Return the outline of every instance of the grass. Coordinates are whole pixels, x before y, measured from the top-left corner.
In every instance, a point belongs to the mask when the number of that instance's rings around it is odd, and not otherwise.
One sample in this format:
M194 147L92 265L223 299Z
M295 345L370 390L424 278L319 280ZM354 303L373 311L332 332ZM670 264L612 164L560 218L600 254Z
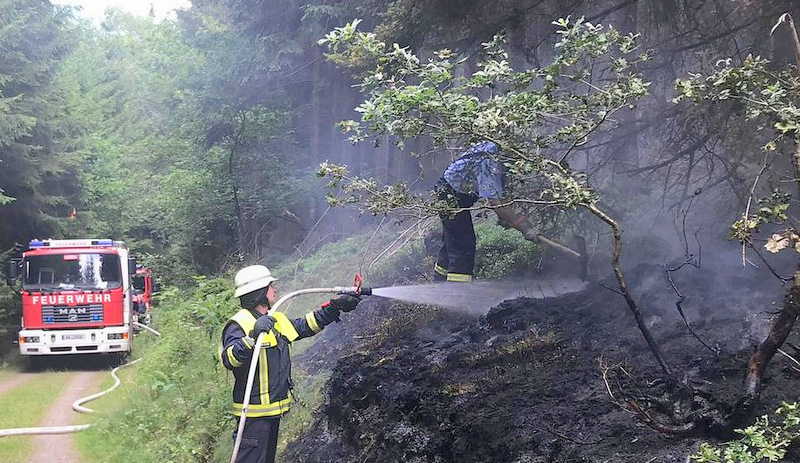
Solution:
M154 328L162 332L162 337L154 340L144 332L135 338L135 357L142 356L142 361L129 369L120 370L121 387L92 405L98 412L96 425L78 437L78 446L87 461L135 461L139 463L173 462L180 463L218 461L215 452L229 439L230 431L226 430L229 403L230 383L224 370L218 366L213 356L220 322L233 311L228 281L200 279L192 297L187 299L177 291L165 291L166 297L154 315Z
M4 381L15 374L19 372L18 368L6 365L3 365L0 369L0 381Z
M63 390L65 379L71 373L65 372L48 372L37 374L35 379L8 391L0 397L0 429L31 427L37 427L51 405ZM0 461L26 461L34 451L31 442L31 436L13 436L0 439Z
M282 422L277 451L281 454L289 443L305 433L314 424L318 407L322 403L324 387L330 377L331 372L327 371L311 376L301 369L293 369L293 378L296 383L295 395L299 402L293 405L292 411Z
M96 412L93 414L80 414L79 423L94 423L99 420L120 401L120 397L124 397L123 391L132 383L137 373L138 363L128 367L124 367L117 371L117 376L120 378L121 382L119 387L101 397L89 402L84 403L83 406ZM112 387L115 382L109 371L105 375L103 381L97 386L97 390L87 392L87 395L106 390ZM82 436L86 433L82 433L75 436Z
M208 461L206 437L214 438L209 442L216 442L221 436L212 436L213 429L204 429L207 423L213 423L225 413L218 406L202 407L207 394L201 393L196 396L201 400L194 400L189 384L179 385L163 381L172 381L168 374L160 375L160 370L148 372L143 369L153 367L143 362L119 372L122 382L118 389L89 406L99 412L92 416L97 421L97 425L76 437L78 447L86 462L179 462ZM190 381L191 385L202 387L209 383ZM224 377L216 375L210 376L223 384ZM162 376L162 381L146 379L154 376ZM211 388L215 393L221 390Z

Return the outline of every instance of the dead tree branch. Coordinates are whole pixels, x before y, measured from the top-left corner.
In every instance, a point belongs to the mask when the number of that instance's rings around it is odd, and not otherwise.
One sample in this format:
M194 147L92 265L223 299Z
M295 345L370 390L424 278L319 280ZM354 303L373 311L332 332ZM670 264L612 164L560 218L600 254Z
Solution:
M586 206L591 213L602 220L609 225L613 232L614 242L614 249L612 257L612 267L617 280L620 292L625 300L629 309L633 315L639 329L646 341L651 351L666 375L671 376L672 373L663 356L658 345L653 338L645 322L643 315L628 288L627 282L623 274L620 263L620 257L622 249L622 244L621 229L618 223L600 209L593 205Z
M756 400L759 394L763 375L769 362L783 344L794 326L800 312L800 265L785 300L782 309L774 320L767 338L759 345L756 351L751 357L748 363L747 377L745 382L747 398L752 401Z
M669 282L674 292L678 295L679 299L676 303L676 307L685 324L691 335L705 347L717 356L721 353L719 347L712 347L697 335L692 326L686 317L682 307L682 304L686 298L677 288L672 278L672 272L680 270L684 265L694 265L694 255L689 255L686 261L679 266L671 269L667 269L666 271Z

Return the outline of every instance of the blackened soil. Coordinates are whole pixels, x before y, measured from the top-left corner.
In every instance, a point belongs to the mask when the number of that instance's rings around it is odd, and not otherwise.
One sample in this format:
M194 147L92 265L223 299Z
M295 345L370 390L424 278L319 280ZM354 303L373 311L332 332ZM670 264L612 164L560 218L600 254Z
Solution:
M724 301L700 298L688 307L698 336L712 347L721 349L719 356L699 343L670 309L646 317L674 374L666 377L652 357L621 296L596 284L585 291L555 299L507 301L480 318L421 306L411 306L374 298L365 302L343 322L325 330L323 339L296 360L301 367L311 371L333 364L335 369L326 387L327 398L310 433L288 446L286 462L439 462L598 463L603 462L684 463L701 440L715 440L741 392L744 369L753 344L747 338L753 322ZM785 359L773 359L757 414L773 411L783 400L797 400L800 392L800 376ZM694 419L704 425L696 435L677 437L660 433L642 424L629 407L636 402L659 422L678 425ZM715 317L702 306L728 304L726 313ZM800 462L800 454L794 453L784 461Z

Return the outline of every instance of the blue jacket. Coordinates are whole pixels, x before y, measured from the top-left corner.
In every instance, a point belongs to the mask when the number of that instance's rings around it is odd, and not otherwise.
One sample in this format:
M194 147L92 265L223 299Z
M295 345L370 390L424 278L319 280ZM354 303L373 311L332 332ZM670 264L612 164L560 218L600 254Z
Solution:
M500 199L503 194L503 178L504 168L502 164L496 160L496 156L500 151L499 146L493 142L479 142L472 146L455 161L447 167L443 175L444 179L456 192L488 199Z

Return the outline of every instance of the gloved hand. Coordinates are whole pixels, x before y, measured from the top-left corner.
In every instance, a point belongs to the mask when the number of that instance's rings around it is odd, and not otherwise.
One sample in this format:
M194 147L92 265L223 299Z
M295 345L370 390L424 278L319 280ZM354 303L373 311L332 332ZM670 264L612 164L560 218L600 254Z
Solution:
M274 328L275 320L272 316L267 315L263 315L257 319L255 323L254 328L249 335L253 338L257 338L259 334L263 332L267 333Z
M346 294L345 295L341 295L334 298L329 301L329 306L332 308L342 312L349 312L355 309L358 304L361 300L360 298L352 295Z

